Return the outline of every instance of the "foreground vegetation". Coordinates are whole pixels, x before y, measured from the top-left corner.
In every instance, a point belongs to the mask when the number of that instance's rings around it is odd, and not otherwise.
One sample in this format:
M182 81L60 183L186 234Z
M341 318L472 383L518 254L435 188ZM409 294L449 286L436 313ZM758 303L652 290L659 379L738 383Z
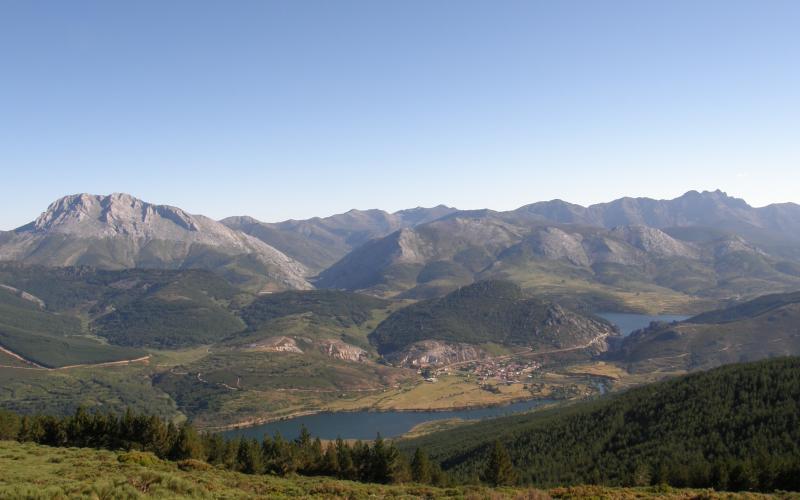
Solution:
M530 499L568 498L671 499L737 499L792 498L788 495L730 494L703 490L678 490L667 487L622 489L594 486L582 486L544 490L509 488L491 488L475 485L442 488L415 484L395 485L366 484L323 477L294 476L286 478L269 475L250 475L226 470L193 460L175 462L162 460L147 452L133 451L114 451L73 448L56 448L12 441L0 441L0 498L11 500L69 499L204 498L236 499L255 498L287 499L292 498L344 498L351 499L374 498Z

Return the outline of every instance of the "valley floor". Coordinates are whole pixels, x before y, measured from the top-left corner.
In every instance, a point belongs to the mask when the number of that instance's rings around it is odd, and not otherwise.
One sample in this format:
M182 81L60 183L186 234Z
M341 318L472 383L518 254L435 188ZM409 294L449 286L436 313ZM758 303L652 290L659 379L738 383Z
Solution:
M270 476L248 475L217 469L203 462L189 461L176 463L160 460L149 454L134 452L127 453L75 448L55 448L27 443L0 441L0 498L12 500L23 499L111 498L116 499L157 498L206 498L213 499L276 498L431 498L498 499L599 498L640 499L650 498L673 499L688 499L693 498L724 499L799 498L792 494L763 495L719 493L707 490L688 490L665 488L612 488L589 486L543 490L511 488L492 489L479 486L440 488L416 485L385 485L365 484L320 477L302 477L282 478Z

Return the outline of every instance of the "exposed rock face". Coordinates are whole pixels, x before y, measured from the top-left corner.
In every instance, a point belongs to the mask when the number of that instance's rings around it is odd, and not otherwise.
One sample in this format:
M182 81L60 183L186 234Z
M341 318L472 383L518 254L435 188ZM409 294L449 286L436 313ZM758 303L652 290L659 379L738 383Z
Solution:
M411 344L400 350L391 353L384 357L394 365L414 368L426 366L447 365L454 363L482 359L489 356L487 352L480 348L470 344L446 342L434 340L426 340Z
M714 247L714 251L715 257L722 257L737 253L744 253L762 255L766 255L764 252L754 245L749 243L740 237L736 236L718 242Z
M276 336L264 339L257 342L245 345L244 349L253 351L266 352L304 353L304 350L314 349L330 357L346 361L359 362L363 362L367 361L369 357L367 351L358 347L349 344L339 339L333 339L313 340L309 338L301 337Z
M550 304L547 309L546 318L543 323L543 327L539 331L539 335L558 348L584 347L596 353L603 352L608 350L607 338L618 334L611 325L596 320L590 317L576 314L566 310L558 304Z
M556 227L548 227L536 231L529 241L532 246L541 255L549 259L565 259L576 265L583 266L589 266L591 263L588 255L583 246L583 236L575 233L570 234Z
M305 277L307 271L303 265L259 240L229 228L204 216L191 215L176 207L149 204L126 194L116 194L105 196L82 194L68 196L58 200L33 222L14 231L15 235L0 246L0 260L16 260L53 266L88 265L104 269L116 269L142 267L167 268L189 268L196 267L218 270L241 281L244 273L269 285L273 289L310 289Z
M296 340L290 337L279 336L277 337L271 337L260 341L256 343L248 344L245 349L264 352L279 352L304 353L297 344Z
M645 252L656 256L683 257L695 259L699 257L699 253L696 249L685 243L677 240L660 230L645 226L620 226L611 231L612 235Z
M318 343L319 349L325 354L334 358L348 361L363 362L368 359L368 353L363 349L346 343L338 339L326 339Z

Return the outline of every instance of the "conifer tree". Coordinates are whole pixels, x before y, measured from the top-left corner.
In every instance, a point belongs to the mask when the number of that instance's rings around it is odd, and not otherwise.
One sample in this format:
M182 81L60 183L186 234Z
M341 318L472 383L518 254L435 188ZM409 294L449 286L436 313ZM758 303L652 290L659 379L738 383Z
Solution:
M193 427L190 424L186 423L181 426L169 456L174 460L193 459L204 459L204 453L201 441Z
M420 483L431 483L431 465L428 456L421 448L417 448L414 454L411 464L411 472L413 481Z
M339 437L337 437L336 444L337 461L339 465L339 477L345 479L356 479L356 469L353 460L353 456L352 449Z
M341 477L341 472L338 456L337 448L335 444L329 441L325 451L320 469L320 473L326 475L338 477Z
M488 483L495 486L506 485L514 485L517 481L517 475L507 450L498 440L493 445L485 472L484 477Z
M249 474L259 474L263 472L261 445L254 439L242 439L239 444L237 459L238 469L242 472Z

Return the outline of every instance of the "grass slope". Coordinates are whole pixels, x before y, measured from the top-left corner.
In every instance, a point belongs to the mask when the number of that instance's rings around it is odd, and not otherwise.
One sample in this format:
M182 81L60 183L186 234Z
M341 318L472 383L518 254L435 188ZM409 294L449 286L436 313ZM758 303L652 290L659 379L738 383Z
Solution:
M768 498L767 495L750 494L732 495L704 491L643 488L623 489L596 487L556 488L549 491L510 488L492 489L479 486L464 486L443 488L415 485L388 485L366 484L321 477L299 477L286 478L258 475L249 475L218 469L198 461L171 462L163 461L148 453L122 452L72 448L55 448L27 443L0 441L0 497L8 500L83 499L195 498L214 499L240 499L263 498L277 499L320 498L330 499L405 498L497 499L600 498L637 499L648 498L675 499L705 498L748 499Z

